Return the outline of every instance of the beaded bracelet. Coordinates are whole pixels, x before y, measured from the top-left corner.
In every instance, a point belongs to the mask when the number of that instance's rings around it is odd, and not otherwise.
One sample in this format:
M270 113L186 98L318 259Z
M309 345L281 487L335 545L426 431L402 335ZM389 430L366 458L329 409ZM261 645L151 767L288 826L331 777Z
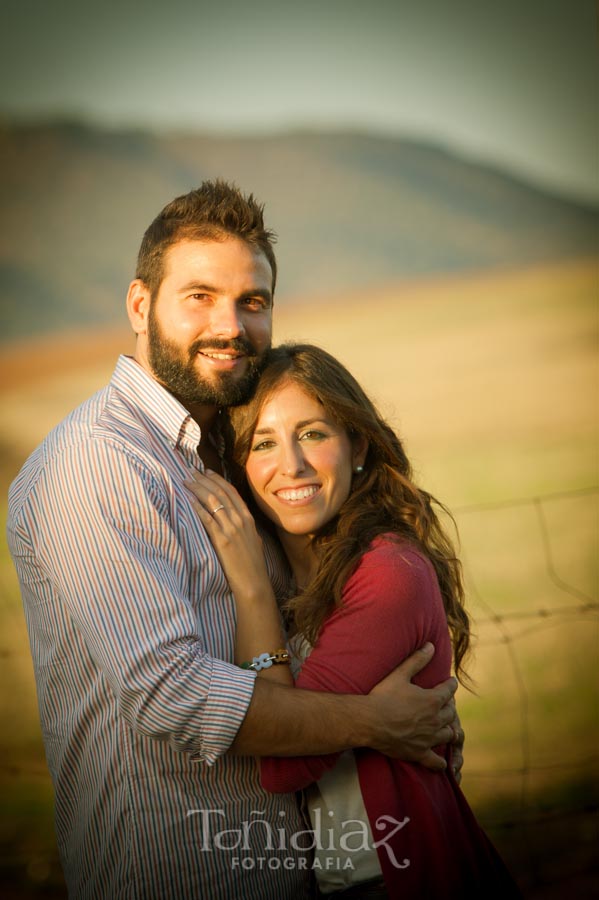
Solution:
M271 653L265 652L253 658L251 662L245 662L241 663L240 668L248 670L253 670L257 672L269 668L273 665L282 664L290 665L290 657L288 651L284 649L279 649Z

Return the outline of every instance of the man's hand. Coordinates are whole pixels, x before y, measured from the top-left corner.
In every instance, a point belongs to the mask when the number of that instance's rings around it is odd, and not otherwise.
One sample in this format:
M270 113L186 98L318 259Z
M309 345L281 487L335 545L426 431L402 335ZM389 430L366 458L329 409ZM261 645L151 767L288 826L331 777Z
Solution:
M465 738L465 734L462 727L456 710L455 720L453 724L454 736L451 742L451 766L456 781L458 785L461 783L463 762L463 750Z
M461 731L456 713L454 695L459 682L453 677L431 689L423 689L411 683L411 679L429 663L434 653L434 646L429 643L413 654L371 691L369 695L376 703L377 724L375 725L376 737L369 745L388 756L419 763L430 769L441 770L446 768L446 761L431 748L452 742L455 736L454 725Z

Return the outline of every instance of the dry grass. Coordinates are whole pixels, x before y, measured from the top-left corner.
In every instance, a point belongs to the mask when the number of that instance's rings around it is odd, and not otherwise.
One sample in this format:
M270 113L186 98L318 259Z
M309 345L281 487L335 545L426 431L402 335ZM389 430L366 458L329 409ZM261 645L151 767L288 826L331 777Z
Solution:
M391 286L303 302L281 301L276 311L276 340L301 339L321 344L347 362L404 437L421 483L456 510L478 643L472 669L478 695L460 694L460 708L468 739L464 790L526 882L543 853L566 860L566 849L576 839L576 864L571 853L555 878L590 864L579 847L591 847L594 834L581 812L597 769L598 708L596 674L597 616L585 607L585 597L597 602L597 495L571 492L598 485L598 363L597 350L599 279L596 264L584 262L487 276ZM0 401L6 462L2 476L5 483L31 448L66 412L109 379L117 352L131 350L132 340L125 329L107 334L73 335L8 349L0 366ZM42 825L48 821L49 794L40 742L30 661L15 579L4 549L0 563L3 744L1 753L5 810L11 817L3 830L16 855L34 861L31 884L51 853ZM552 830L543 819L541 843L537 836L523 852L522 822L549 811L560 820ZM543 526L534 502L497 509L466 509L471 505L543 496L563 492L542 505ZM549 539L554 569L566 588L553 580L543 534ZM559 815L574 808L576 827ZM48 885L48 873L38 881Z

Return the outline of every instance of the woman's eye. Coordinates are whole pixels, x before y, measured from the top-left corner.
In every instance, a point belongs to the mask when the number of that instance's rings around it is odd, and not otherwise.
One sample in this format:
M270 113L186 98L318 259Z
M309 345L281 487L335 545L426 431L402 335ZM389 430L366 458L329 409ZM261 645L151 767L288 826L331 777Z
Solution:
M324 440L327 436L326 434L320 431L314 430L310 430L302 433L300 436L301 441L307 440L309 441L318 440Z
M264 440L259 442L252 447L252 452L270 449L270 448L274 446L274 441L270 440Z

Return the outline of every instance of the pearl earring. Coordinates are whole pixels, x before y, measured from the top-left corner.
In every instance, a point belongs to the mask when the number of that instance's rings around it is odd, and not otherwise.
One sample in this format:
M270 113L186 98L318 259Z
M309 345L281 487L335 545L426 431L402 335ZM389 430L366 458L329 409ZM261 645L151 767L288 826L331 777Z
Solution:
M364 471L364 467L361 465L357 465L354 470L355 474L360 474Z

